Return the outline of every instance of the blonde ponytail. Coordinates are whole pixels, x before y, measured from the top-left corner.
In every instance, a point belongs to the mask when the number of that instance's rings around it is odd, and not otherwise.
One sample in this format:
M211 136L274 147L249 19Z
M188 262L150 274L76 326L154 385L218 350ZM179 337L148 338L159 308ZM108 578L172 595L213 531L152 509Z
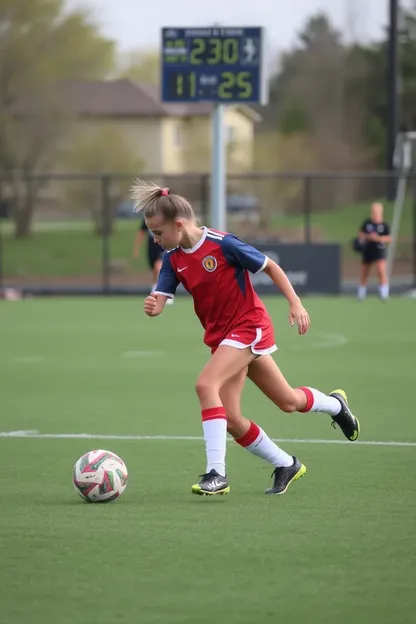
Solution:
M150 218L160 214L164 220L172 221L178 218L186 218L191 220L195 220L195 214L190 204L184 197L174 194L170 194L170 189L161 187L151 182L147 182L137 178L132 185L130 196L134 203L134 211L143 213L144 218Z

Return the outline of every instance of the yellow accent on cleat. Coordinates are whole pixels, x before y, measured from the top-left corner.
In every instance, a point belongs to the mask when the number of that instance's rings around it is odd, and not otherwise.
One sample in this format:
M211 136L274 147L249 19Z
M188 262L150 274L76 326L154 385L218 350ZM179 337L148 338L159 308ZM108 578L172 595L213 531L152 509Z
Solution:
M275 475L275 481L274 485L270 488L266 489L264 493L267 495L281 495L285 493L291 484L299 479L304 476L307 471L306 466L301 463L297 460L294 461L297 461L299 466L297 471L287 483L283 490L276 491L275 486L276 488L276 472L278 469L277 467L271 476Z
M354 415L353 415L351 411L352 416L354 417L357 424L357 431L356 429L353 434L350 438L349 437L350 441L354 441L359 437L360 431L360 424L358 418ZM330 393L330 397L333 394L339 394L344 398L345 402L349 408L348 400L346 392L342 389L336 389Z
M344 399L348 407L348 400L347 395L345 391L341 389L335 389L337 390L333 390L329 395L330 396L335 393L340 394Z
M197 495L204 496L225 495L229 493L230 491L230 487L228 486L220 490L214 492L206 491L201 488L199 484L196 484L192 486L192 493Z
M302 464L301 463L301 467L291 480L287 483L286 488L280 493L282 494L286 492L288 488L291 484L299 479L304 476L307 471L306 466Z

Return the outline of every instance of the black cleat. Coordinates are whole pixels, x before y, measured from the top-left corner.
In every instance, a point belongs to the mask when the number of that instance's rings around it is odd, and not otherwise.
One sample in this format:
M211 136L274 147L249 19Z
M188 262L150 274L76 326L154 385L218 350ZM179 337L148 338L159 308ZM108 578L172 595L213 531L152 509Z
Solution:
M354 442L358 437L360 432L360 425L358 419L354 416L349 408L346 393L342 389L338 389L332 392L328 395L335 398L341 403L341 410L339 414L335 416L332 416L333 420L332 424L334 428L338 425L347 439Z
M199 495L208 495L210 496L219 494L224 495L230 493L230 488L226 476L221 476L214 468L210 472L202 475L199 483L192 486L192 493Z
M273 471L272 476L274 475L274 482L273 486L265 491L265 494L282 494L286 492L290 484L303 476L306 472L306 467L295 457L293 457L294 462L292 466L286 467L278 467Z

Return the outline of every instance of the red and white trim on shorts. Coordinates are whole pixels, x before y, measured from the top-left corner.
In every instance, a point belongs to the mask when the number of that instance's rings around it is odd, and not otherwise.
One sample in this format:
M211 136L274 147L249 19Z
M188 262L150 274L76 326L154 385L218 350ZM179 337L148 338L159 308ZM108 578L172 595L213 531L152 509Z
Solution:
M229 346L234 347L238 349L244 349L250 347L253 354L260 355L268 355L278 350L276 344L264 349L259 349L255 347L261 342L263 337L263 333L261 328L256 328L256 337L254 341L248 344L246 344L236 340L225 338L227 339L222 340L219 346Z

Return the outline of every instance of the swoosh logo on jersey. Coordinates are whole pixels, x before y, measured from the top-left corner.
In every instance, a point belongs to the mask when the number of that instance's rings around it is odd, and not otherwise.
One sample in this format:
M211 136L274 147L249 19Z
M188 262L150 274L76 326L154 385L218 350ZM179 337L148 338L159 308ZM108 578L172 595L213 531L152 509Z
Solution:
M177 269L178 273L180 273L186 269L188 268L188 266L184 266L186 267L180 268Z

